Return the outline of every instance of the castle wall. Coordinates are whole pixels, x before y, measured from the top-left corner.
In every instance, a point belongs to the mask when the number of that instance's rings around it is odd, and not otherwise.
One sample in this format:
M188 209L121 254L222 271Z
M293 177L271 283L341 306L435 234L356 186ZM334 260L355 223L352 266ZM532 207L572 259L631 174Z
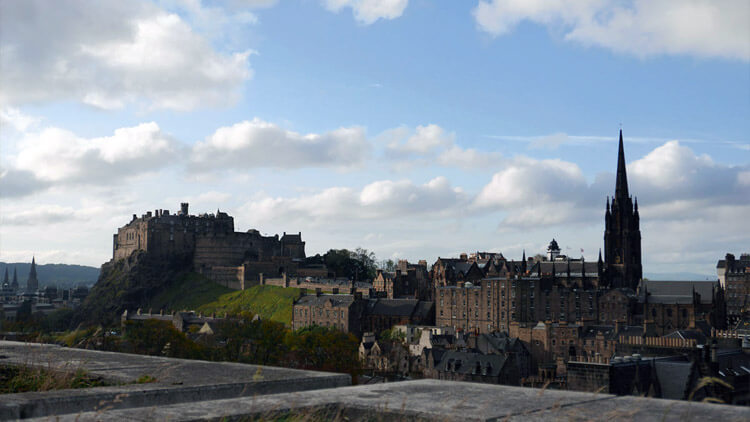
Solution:
M228 267L222 266L213 266L204 274L206 276L216 283L231 289L238 290L245 290L245 266Z
M237 266L246 261L264 261L280 253L278 237L265 237L255 233L237 233L233 232L228 234L222 234L198 236L195 242L194 267L198 270L203 267L208 267L213 265L226 266Z

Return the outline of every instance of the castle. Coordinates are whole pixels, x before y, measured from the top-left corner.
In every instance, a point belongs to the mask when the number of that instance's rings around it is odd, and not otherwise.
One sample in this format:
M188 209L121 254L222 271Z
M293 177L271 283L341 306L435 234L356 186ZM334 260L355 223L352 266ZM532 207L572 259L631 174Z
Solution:
M253 229L243 232L234 232L234 218L219 210L214 214L189 215L189 203L182 203L179 212L173 214L168 210L156 209L153 213L149 211L139 217L133 213L131 221L119 229L113 237L113 261L129 258L135 251L144 251L159 257L185 256L192 259L193 269L220 284L233 289L244 289L246 285L257 284L261 275L276 276L295 273L299 264L305 257L305 243L301 239L301 233L265 236Z

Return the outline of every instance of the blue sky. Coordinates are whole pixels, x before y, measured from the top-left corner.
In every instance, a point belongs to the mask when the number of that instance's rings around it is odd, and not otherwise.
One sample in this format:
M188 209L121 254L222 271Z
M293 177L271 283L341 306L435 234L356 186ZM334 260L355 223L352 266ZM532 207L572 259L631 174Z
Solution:
M72 2L55 9L43 1L3 2L0 35L0 109L2 113L0 172L0 260L28 260L33 253L42 261L97 265L110 258L111 234L133 214L156 208L176 209L182 200L190 200L194 213L222 208L234 215L237 229L257 228L263 232L302 231L309 253L362 246L384 258L433 259L472 250L498 250L511 257L542 252L553 236L572 254L594 259L602 242L604 200L614 189L617 131L623 126L632 192L640 197L646 273L692 272L712 276L716 260L728 252L747 252L750 193L750 7L746 1L534 1L504 0L435 3L424 0L279 0Z

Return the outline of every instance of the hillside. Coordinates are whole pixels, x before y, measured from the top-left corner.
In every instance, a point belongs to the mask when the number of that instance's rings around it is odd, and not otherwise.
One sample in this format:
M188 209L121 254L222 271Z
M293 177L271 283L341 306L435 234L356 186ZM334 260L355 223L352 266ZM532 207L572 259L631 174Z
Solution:
M219 315L227 314L237 314L244 311L248 311L259 315L263 319L275 321L290 325L292 313L292 301L300 296L300 289L294 288L283 288L275 286L255 286L243 291L232 290L214 283L199 274L189 273L180 276L168 287L155 295L146 303L144 309L150 309L155 312L162 309L166 311L193 310L207 314L215 313Z
M179 281L188 275L192 257L188 254L182 255L175 255L168 259L162 257L152 256L145 252L135 253L128 258L114 262L105 263L102 267L99 279L77 311L73 323L84 323L92 325L112 325L117 323L122 312L127 309L147 308L148 303L168 289L179 289Z
M291 326L293 300L299 298L300 289L294 288L286 288L274 286L254 286L243 291L235 291L222 295L215 301L201 306L197 309L205 314L214 313L221 314L225 313L234 314L244 311L250 311L258 315L263 319L280 322Z
M79 265L57 264L47 264L41 265L37 264L37 277L40 283L40 287L45 287L48 285L55 285L61 288L75 287L80 284L91 286L97 281L100 272L99 268ZM0 277L4 276L6 267L9 273L9 278L12 279L14 268L17 272L19 285L25 286L30 269L30 262L18 263L10 263L0 262Z

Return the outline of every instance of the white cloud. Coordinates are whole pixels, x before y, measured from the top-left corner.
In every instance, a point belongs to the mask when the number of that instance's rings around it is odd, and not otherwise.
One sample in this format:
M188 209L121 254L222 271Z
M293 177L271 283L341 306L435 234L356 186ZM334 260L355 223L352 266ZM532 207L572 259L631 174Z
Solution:
M16 108L10 107L6 107L1 109L0 110L0 128L9 126L18 132L25 132L30 128L37 125L41 119L31 116L25 114Z
M193 148L191 162L194 167L201 170L231 168L250 168L265 167L288 168L315 167L330 167L349 168L359 166L369 154L370 145L366 138L364 129L360 127L344 127L321 134L302 134L284 129L275 124L256 119L245 121L226 127L219 128L205 140L197 143Z
M116 129L112 136L96 138L82 138L69 131L58 128L47 128L38 133L26 134L19 144L15 170L28 172L41 182L56 183L101 184L125 177L135 176L164 167L172 162L180 152L176 143L161 131L156 123L150 122L133 127Z
M56 205L48 205L27 209L16 211L12 211L2 216L2 224L21 226L28 225L48 225L72 220L77 218L76 210L71 207L64 207Z
M414 155L431 155L436 151L453 145L455 137L455 133L448 133L440 126L434 124L430 124L426 126L417 126L413 133L409 134L408 129L402 128L391 130L395 139L386 146L388 155L395 157ZM406 139L398 139L398 134L403 135L407 135Z
M399 170L406 169L416 166L439 165L445 167L461 168L467 170L474 170L497 166L503 158L500 153L491 151L482 151L472 148L463 148L455 144L456 135L435 124L429 124L424 126L420 125L413 130L403 126L385 131L375 138L385 144L384 155L394 168Z
M675 1L667 0L634 0L625 2L614 0L481 0L473 11L478 27L494 36L499 36L511 31L521 22L526 20L556 28L562 28L566 39L586 45L594 45L642 57L659 54L684 54L702 57L718 57L750 61L750 25L750 3L745 0L727 0L719 2L708 0Z
M0 94L0 103L11 104L61 100L74 100L105 109L119 108L132 104L158 109L188 110L201 107L231 104L239 98L241 86L252 74L248 61L251 51L227 53L215 51L207 40L176 14L168 13L150 3L104 0L95 2L71 0L53 7L41 0L0 3L0 83L4 88Z
M554 201L565 201L587 189L587 183L580 168L576 164L559 160L545 160L541 161L525 158L518 158L513 160L502 170L496 173L490 182L481 191L476 199L475 204L480 207L497 207L501 208L526 207L532 204L543 203Z
M323 0L326 8L331 11L338 12L346 7L351 8L355 18L359 22L366 25L372 24L379 19L386 19L390 20L400 17L403 13L408 4L408 0Z
M0 197L5 198L23 197L47 188L51 183L37 179L34 173L29 171L12 169L0 169Z
M407 180L395 181L387 180L374 182L365 186L359 191L346 187L333 187L316 194L300 196L296 198L264 197L248 202L243 208L243 214L251 216L254 221L276 221L332 222L381 220L393 218L399 219L417 215L443 216L454 212L466 203L466 196L461 188L453 188L445 177L437 177L420 186Z
M742 180L743 168L717 164L707 155L696 155L691 148L681 145L679 141L670 141L658 147L642 158L631 163L628 167L632 193L638 196L642 205L665 203L669 201L702 200L711 199L719 203L734 203L741 202L750 203L750 186L743 186Z
M450 148L443 151L437 158L437 162L441 165L447 167L455 167L469 170L489 168L490 167L499 167L504 163L502 154L495 152L480 151L472 148L464 149L455 145Z

